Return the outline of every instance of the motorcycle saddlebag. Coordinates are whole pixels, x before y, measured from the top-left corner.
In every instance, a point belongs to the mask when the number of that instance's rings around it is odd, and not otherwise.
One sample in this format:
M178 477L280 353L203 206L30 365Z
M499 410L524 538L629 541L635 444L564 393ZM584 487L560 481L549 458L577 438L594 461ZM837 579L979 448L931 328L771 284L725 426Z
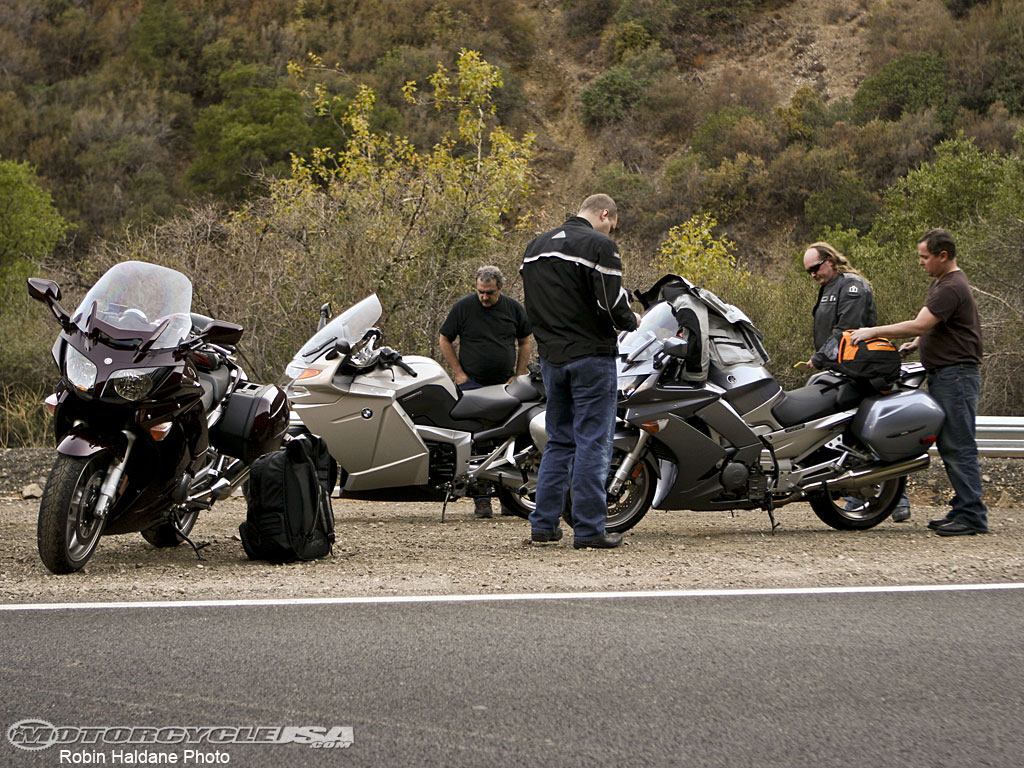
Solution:
M250 464L259 457L278 448L288 427L289 412L286 394L276 385L260 385L252 382L242 381L226 400L222 417L210 431L210 441L221 452Z
M883 461L896 461L920 455L928 450L937 437L944 421L944 413L938 403L926 393L916 390L901 392L886 396L868 398L862 401L850 426L854 434Z

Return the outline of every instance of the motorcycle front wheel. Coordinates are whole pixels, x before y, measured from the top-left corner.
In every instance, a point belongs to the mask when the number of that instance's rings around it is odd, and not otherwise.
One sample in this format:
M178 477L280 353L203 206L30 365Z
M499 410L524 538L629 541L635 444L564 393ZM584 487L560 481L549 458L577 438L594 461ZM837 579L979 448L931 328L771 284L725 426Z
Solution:
M613 496L609 494L607 498L607 514L605 526L607 533L620 533L630 529L640 522L650 508L656 488L656 478L654 469L649 461L642 459L637 464L617 495ZM613 454L608 477L609 484L627 454L625 451L616 449ZM562 516L568 524L572 524L570 500Z
M906 481L905 476L887 481L880 484L844 490L839 489L809 494L808 500L815 514L829 526L839 530L860 530L872 528L888 518L897 505L904 492Z
M38 550L43 564L54 574L66 574L80 570L92 555L102 534L104 522L94 514L101 486L111 462L111 457L105 453L87 457L74 457L59 455L51 471L41 499L37 531Z

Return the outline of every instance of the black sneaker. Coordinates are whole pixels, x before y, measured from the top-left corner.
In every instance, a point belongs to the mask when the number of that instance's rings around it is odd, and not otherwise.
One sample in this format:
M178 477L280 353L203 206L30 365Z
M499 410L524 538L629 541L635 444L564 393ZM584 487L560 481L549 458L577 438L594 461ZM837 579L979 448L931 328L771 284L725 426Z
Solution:
M474 499L475 509L474 514L476 518L483 519L492 518L491 499L488 497L479 497Z

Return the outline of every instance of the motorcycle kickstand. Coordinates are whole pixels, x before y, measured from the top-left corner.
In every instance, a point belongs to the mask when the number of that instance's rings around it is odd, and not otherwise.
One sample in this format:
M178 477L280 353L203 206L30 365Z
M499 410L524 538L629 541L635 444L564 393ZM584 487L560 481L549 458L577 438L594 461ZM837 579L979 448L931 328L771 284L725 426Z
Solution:
M771 534L774 536L775 529L780 525L776 520L773 511L774 507L772 498L769 493L766 497L763 507L767 512L769 517L771 528Z
M197 557L201 561L207 560L200 554L200 549L209 546L211 542L203 542L198 545L192 541L190 537L180 531L176 531L176 535L180 537L185 541L189 543Z
M446 509L448 502L457 498L451 493L451 489L447 488L445 498L442 505L441 520L442 525L445 521L445 517Z

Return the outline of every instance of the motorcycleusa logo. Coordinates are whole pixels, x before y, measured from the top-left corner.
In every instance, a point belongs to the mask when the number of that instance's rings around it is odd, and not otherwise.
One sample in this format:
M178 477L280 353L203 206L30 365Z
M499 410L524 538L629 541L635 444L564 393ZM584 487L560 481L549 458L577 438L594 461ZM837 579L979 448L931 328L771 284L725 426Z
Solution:
M57 745L65 746L84 745L106 747L132 745L167 747L180 745L299 744L320 749L347 748L353 743L353 727L291 726L164 726L160 727L138 726L56 726L46 721L34 719L24 719L13 724L7 729L6 736L10 744L21 750L38 751Z

